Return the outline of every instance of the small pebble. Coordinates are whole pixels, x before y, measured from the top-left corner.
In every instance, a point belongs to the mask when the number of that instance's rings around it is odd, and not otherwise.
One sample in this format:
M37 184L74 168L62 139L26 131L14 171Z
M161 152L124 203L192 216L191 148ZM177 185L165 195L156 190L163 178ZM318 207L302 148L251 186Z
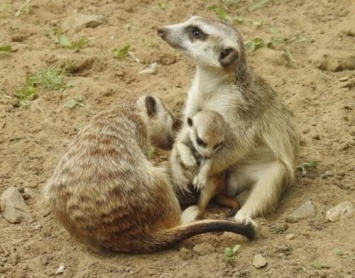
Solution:
M349 217L354 211L354 206L352 202L348 201L345 201L338 204L338 205L328 210L325 217L327 221L335 222L340 220L341 219Z
M254 256L252 264L254 266L258 269L265 267L267 264L267 260L260 254L258 254Z
M288 240L293 240L295 237L295 235L293 234L288 234L284 237Z
M291 223L296 223L300 221L298 220L312 218L316 216L316 210L312 202L310 201L308 201L304 203L297 209L292 213L285 218L286 222Z
M60 274L64 273L65 267L65 266L62 262L55 273L56 274Z

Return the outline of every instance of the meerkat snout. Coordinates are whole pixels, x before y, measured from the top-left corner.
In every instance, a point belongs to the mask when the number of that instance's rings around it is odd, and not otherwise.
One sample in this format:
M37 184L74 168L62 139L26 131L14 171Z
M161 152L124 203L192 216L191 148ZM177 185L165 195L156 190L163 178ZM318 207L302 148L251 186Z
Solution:
M157 29L157 34L162 38L164 38L166 31L165 33L165 28L161 27Z

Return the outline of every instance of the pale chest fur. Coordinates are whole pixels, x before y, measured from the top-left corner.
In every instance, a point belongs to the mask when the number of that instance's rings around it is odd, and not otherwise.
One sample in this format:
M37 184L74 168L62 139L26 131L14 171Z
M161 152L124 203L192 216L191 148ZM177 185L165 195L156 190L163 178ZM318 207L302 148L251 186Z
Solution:
M213 73L208 73L198 69L189 91L186 103L184 117L185 115L184 121L188 117L192 117L201 110L213 110L219 112L232 127L237 124L236 119L238 112L238 107L242 106L244 101L241 94L234 83L225 78L219 78L213 75Z

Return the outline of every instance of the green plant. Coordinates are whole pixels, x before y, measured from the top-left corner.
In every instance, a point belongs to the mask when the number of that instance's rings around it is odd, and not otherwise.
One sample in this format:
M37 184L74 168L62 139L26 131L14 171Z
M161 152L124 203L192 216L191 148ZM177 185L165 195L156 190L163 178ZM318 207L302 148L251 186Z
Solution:
M305 176L310 169L313 169L317 167L317 162L315 161L308 161L310 162L305 162L301 164L296 168L301 171L302 171L302 176Z
M75 62L69 59L65 61L64 60L64 64L63 62L60 67L62 71L65 75L72 75L77 69L77 65L76 67Z
M72 41L67 35L63 34L61 30L57 30L55 31L50 33L51 38L58 44L65 48L70 49L81 49L87 46L87 45L89 41L86 37L83 37L76 41Z
M166 7L167 5L165 1L164 3L162 2L158 4L158 7L163 10L166 10Z
M11 45L1 44L0 45L0 54L5 54L11 52L12 48Z
M77 106L86 107L86 105L84 103L83 97L79 95L75 97L67 102L66 101L65 107L70 108L68 109L72 109L76 107Z
M37 92L35 88L32 84L28 77L26 77L26 79L25 86L24 86L21 88L19 88L15 91L14 96L18 99L19 103L19 106L22 108L28 108L29 104L30 101L34 100L37 96Z
M244 18L239 16L235 16L234 18L233 16L233 22L238 23L248 22L251 23L256 26L259 26L263 24L263 21L252 20L247 18Z
M240 5L240 0L224 0L222 1L224 5L225 6L228 8L231 7L238 8Z
M256 10L259 9L270 1L271 0L260 0L256 2L248 7L248 11L251 12Z
M267 47L273 49L274 49L278 46L282 46L281 49L285 54L287 58L290 63L296 63L296 62L291 53L285 46L294 43L301 42L305 42L308 40L307 39L301 36L295 36L290 38L286 38L272 37L271 39L267 40L257 37L253 39L248 40L245 42L245 46L247 50L247 53L251 54L252 53L256 51L258 49L263 47ZM269 31L271 32L278 33L278 31L274 28L270 28Z
M14 94L16 98L18 98L19 102L19 106L26 109L29 105L30 101L34 100L37 96L37 87L43 87L52 90L59 90L62 92L70 86L64 83L64 74L62 69L50 67L49 68L41 69L35 73L31 75L26 76L25 86L17 89Z
M227 260L231 259L232 258L238 253L239 253L241 247L242 246L238 244L233 247L234 248L229 247L225 248L224 253Z
M127 56L130 49L130 45L126 44L128 45L126 45L119 49L114 49L113 52L114 57L120 60L124 59Z
M315 269L319 270L324 269L329 269L330 267L329 265L322 263L321 263L317 261L312 264L312 265Z
M155 150L154 146L150 145L147 150L147 158L150 160L154 158Z
M217 16L219 19L231 22L233 21L229 15L228 14L225 8L219 5L213 5L206 8L208 9L206 10L210 11L214 11Z
M26 0L26 2L20 6L20 8L16 11L15 16L16 17L17 17L24 13L28 14L29 13L30 5L31 0Z
M47 68L41 69L34 74L28 77L28 79L31 85L35 87L43 86L45 88L52 90L62 90L68 87L66 85L64 82L63 75L63 70L57 68L51 67Z

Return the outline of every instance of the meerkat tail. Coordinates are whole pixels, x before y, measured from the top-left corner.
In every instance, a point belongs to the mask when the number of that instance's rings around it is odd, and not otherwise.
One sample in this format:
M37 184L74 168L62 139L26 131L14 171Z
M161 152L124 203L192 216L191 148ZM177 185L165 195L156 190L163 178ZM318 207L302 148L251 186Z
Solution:
M242 224L231 221L223 220L203 220L184 225L178 226L170 229L162 230L154 232L149 234L144 237L144 242L142 242L143 237L139 240L140 242L132 250L132 246L128 253L149 253L154 252L161 251L178 243L193 236L206 233L215 232L230 232L242 235L246 237L250 240L254 239L256 235L255 231L253 226L248 224Z
M246 237L250 240L254 239L256 235L255 231L254 226L247 224L243 224L237 223L233 221L223 220L202 220L185 225L179 226L172 229L168 230L173 232L174 237L176 237L175 241L172 244L196 235L212 232L230 232L242 235Z

